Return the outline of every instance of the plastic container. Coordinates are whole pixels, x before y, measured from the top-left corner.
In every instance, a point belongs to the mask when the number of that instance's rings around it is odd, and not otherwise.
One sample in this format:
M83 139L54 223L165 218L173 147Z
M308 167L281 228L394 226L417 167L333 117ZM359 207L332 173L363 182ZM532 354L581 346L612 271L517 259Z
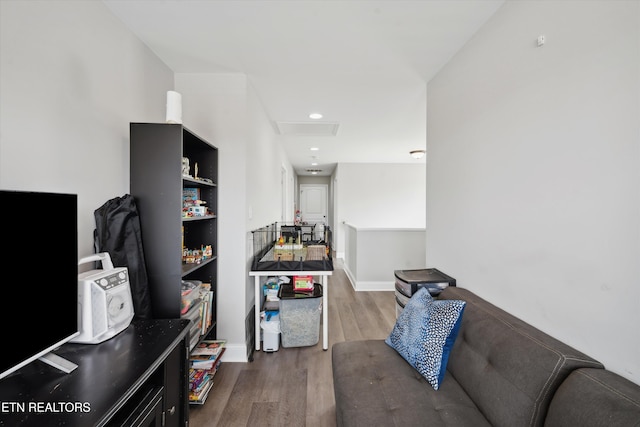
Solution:
M436 268L427 268L429 269L406 270L394 270L395 279L395 287L396 291L410 298L419 288L426 287L432 296L437 296L444 289L449 286L456 286L456 279L447 275Z
M280 299L280 325L282 345L284 348L310 346L317 344L319 340L320 326L320 322L322 310L322 285L315 283L313 292L295 292L292 284L283 284L280 288L278 296Z
M266 319L262 319L261 324L263 343L262 348L264 352L274 352L279 350L280 332L280 325L279 314L275 314Z

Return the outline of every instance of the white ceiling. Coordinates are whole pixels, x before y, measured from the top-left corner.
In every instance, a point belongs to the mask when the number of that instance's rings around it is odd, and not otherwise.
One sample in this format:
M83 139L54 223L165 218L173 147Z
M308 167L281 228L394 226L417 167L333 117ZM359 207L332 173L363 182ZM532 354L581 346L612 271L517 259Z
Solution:
M109 9L117 16L176 73L244 73L254 88L277 132L277 122L291 122L287 128L306 132L309 112L323 113L319 128L338 129L334 136L292 134L279 136L290 160L299 175L307 175L306 169L322 169L321 175L330 175L337 162L398 163L425 162L410 157L409 150L426 149L426 84L498 9L505 0L391 0L387 1L305 0L103 0ZM314 154L319 165L311 166ZM316 153L310 151L311 146L320 148Z

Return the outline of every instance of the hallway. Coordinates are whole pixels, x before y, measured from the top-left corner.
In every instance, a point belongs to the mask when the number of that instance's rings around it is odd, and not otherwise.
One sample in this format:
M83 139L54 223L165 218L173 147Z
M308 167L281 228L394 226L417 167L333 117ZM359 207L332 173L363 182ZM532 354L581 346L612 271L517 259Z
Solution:
M395 301L393 292L355 292L342 267L342 260L336 260L333 275L328 277L329 297L329 350L323 351L322 346L322 333L318 344L308 347L282 348L273 353L255 352L253 363L223 363L215 377L215 383L206 403L201 406L190 406L190 427L202 427L225 426L233 427L278 426L288 426L330 427L335 426L335 407L331 361L331 347L335 342L364 339L385 339L395 324Z

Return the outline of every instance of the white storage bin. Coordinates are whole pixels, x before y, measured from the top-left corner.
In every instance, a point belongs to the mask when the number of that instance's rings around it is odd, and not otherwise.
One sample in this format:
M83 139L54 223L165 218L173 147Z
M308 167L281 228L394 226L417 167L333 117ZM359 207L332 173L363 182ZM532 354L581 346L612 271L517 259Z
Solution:
M268 319L261 319L262 339L263 343L262 348L264 352L274 352L279 350L280 332L280 325L279 314L275 314Z

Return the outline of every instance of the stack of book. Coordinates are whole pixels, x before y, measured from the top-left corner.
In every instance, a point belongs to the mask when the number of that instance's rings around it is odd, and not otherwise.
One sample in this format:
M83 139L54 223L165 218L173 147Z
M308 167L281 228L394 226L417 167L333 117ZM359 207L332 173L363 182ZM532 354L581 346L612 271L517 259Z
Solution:
M201 285L202 290L201 292L203 304L202 304L200 320L201 334L206 334L212 325L213 303L213 292L209 283L205 283Z
M192 325L190 333L190 349L193 349L202 336L207 334L212 326L214 298L210 283L204 283L194 280L188 281L182 280L182 304L181 317L192 321Z
M189 383L190 388L189 395L189 402L192 404L204 404L213 385L213 379L219 368L221 362L221 358L225 350L225 340L203 340L191 351L190 358Z

